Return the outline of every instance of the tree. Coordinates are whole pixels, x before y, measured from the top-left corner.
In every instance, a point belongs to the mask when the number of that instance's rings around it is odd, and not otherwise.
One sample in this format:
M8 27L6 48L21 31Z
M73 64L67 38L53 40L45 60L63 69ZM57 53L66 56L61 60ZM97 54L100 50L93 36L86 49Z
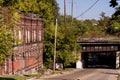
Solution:
M78 58L77 56L78 52L76 51L78 51L78 47L76 42L77 40L76 41L77 38L75 34L76 34L76 28L74 26L68 25L71 23L66 23L67 26L66 27L62 26L61 26L57 29L59 29L58 33L59 31L57 41L58 41L57 44L57 62L59 63L63 63L64 67L69 66L72 64L70 63L75 63Z
M117 7L115 13L113 14L111 20L110 18L109 26L107 30L108 33L111 34L115 34L119 32L120 32L120 7Z
M110 7L114 7L118 5L117 0L111 0L110 3Z
M39 14L40 17L44 18L45 24L46 25L50 23L52 19L53 21L54 19L52 18L56 18L53 16L58 14L58 11L59 9L56 2L56 0L0 0L0 4L3 6L11 6L15 8L16 9L18 9L18 11L22 11L26 13L31 12Z
M99 22L98 25L100 28L101 26L101 31L105 33L108 27L108 23L110 19L107 15L106 17L104 12L103 11L100 15L100 17L101 15L100 20L97 21Z
M56 62L58 63L62 63L64 64L64 68L65 67L76 61L77 57L76 59L76 52L77 50L76 46L77 48L76 39L77 39L75 33L76 35L76 30L74 29L76 29L73 25L72 27L70 23L71 21L71 17L68 16L66 26L63 26L64 22L64 18L63 16L59 16L58 20L58 24L57 39L57 48L56 52L57 50L56 56L57 54L56 58ZM47 38L45 38L45 45L47 45L43 47L45 47L44 49L46 53L44 53L44 62L47 67L50 68L53 62L53 58L54 44L54 35L55 25L54 24L50 25L48 28L47 26L45 33L46 31L45 37L49 37ZM72 60L71 58L72 56Z

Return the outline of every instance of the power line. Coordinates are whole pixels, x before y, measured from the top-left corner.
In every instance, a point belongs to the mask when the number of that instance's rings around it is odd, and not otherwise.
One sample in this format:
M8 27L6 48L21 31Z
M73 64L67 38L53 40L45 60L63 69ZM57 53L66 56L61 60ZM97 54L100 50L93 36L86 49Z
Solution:
M78 18L85 14L87 12L91 9L97 4L99 0L98 0L94 2L91 6L78 16L75 18Z

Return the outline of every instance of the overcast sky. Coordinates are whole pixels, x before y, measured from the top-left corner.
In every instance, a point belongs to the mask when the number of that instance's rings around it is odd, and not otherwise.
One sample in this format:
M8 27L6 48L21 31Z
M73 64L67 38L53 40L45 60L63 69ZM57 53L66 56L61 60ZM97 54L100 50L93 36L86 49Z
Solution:
M110 5L109 1L111 0L98 0L98 2L90 9L82 15L81 14L93 5L97 0L73 0L74 2L74 9L72 10L74 10L73 14L74 12L74 17L79 17L77 18L81 20L88 19L99 19L100 17L101 12L105 12L106 14L104 15L109 16L111 17L111 16L115 11L116 10L108 5ZM71 15L71 4L72 0L66 0L66 11L68 15ZM63 14L64 14L64 0L55 0L58 2L60 9L60 13Z

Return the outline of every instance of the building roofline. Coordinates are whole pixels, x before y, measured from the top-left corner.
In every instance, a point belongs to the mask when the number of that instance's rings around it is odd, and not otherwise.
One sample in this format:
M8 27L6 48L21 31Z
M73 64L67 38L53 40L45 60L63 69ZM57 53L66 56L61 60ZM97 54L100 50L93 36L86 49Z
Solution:
M76 42L79 44L120 44L120 40L118 39L115 40L106 38L90 38L92 39L88 38L84 38Z

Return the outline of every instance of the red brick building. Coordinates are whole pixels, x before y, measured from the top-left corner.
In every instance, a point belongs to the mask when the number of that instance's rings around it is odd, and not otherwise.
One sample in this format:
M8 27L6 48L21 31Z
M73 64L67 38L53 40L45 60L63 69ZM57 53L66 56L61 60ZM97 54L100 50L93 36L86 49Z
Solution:
M26 15L22 13L21 15L20 13L20 20L18 24L17 23L17 27L19 27L19 30L14 34L17 39L18 37L19 41L18 43L13 43L15 44L14 49L15 53L11 55L9 55L8 59L5 60L3 66L2 64L2 68L0 70L1 75L8 74L20 74L36 72L38 68L42 66L43 62L42 60L43 50L43 21L41 18L39 18L37 14L30 13Z

